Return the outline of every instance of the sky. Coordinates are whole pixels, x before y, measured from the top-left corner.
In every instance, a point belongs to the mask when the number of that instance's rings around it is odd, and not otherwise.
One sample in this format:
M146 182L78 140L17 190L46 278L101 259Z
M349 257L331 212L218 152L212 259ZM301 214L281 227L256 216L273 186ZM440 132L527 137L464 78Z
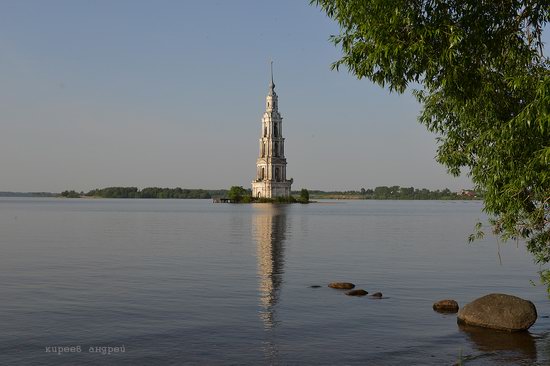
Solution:
M459 190L473 186L467 176L453 177L434 159L437 147L436 137L417 122L420 107L410 93L398 95L365 80L358 80L346 71L332 71L329 65L341 56L341 51L328 41L329 35L338 33L337 25L307 0L160 1L116 0L0 0L0 191L43 191L58 192L68 189L83 191L107 186L170 187L223 189L237 184L249 188L255 175L262 116L269 82L269 61L274 60L274 76L283 122L288 177L294 178L293 189L356 190L384 185L413 186L419 188Z

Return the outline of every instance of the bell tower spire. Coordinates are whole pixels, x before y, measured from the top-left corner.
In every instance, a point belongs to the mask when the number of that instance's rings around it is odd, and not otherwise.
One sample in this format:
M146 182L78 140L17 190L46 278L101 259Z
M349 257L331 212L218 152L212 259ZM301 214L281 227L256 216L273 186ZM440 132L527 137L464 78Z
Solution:
M260 149L259 156L257 160L257 172L256 179L252 182L253 196L257 198L272 198L281 196L286 197L290 196L291 190L292 179L287 180L286 175L286 166L287 164L284 151L284 140L282 133L282 118L278 110L278 97L275 91L275 84L273 80L273 61L271 61L271 81L269 87L269 91L266 97L266 108L262 121L262 128L260 142Z
M275 86L273 76L273 61L270 62L271 70L271 79L270 90L273 94L274 92Z
M273 77L273 61L271 61L270 63L271 79L268 94L266 98L266 112L273 112L273 111L277 112L278 105L278 99L277 95L275 91L275 85Z

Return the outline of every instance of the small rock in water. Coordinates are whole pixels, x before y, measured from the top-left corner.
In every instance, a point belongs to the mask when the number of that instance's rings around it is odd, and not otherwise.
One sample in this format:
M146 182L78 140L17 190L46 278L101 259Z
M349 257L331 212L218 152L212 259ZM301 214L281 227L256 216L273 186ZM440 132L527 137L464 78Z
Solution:
M433 310L438 312L445 313L454 313L458 312L459 308L459 307L458 303L454 300L450 299L444 299L446 300L441 300L434 303L433 306Z
M459 323L476 326L513 332L526 330L537 320L537 312L533 303L515 296L503 294L490 294L477 299L463 307L459 312L457 317Z
M355 289L357 290L352 290L348 292L346 292L346 295L351 296L364 296L368 294L368 292L362 289Z
M310 288L319 288L322 286L318 285L311 285Z
M333 282L328 285L328 287L336 289L352 289L356 286L354 284L346 282Z
M371 297L380 299L383 296L381 292L377 292L373 294L372 293Z

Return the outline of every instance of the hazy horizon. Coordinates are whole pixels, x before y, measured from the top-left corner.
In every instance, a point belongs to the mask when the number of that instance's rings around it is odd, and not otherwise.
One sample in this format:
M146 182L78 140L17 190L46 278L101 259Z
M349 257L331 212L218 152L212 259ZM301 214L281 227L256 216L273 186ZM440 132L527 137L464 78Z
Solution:
M0 191L37 192L85 191L109 186L168 187L226 189L234 185L249 187L255 175L260 127L269 80L269 60L274 59L275 84L282 116L289 177L294 178L293 189L346 190L396 185L419 188L456 190L471 188L472 184L465 175L454 179L434 158L437 148L436 137L416 121L420 107L409 92L403 95L392 94L367 80L358 80L344 71L331 71L330 64L339 58L341 52L328 41L329 36L338 32L337 26L307 1L178 2L120 1L77 2L65 0L1 2L0 7L0 128Z

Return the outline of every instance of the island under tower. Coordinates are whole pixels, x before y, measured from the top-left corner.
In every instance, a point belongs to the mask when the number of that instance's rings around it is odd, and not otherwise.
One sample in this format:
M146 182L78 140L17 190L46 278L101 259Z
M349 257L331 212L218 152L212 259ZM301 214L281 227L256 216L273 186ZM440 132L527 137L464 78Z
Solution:
M259 156L257 160L257 171L256 178L252 183L253 197L260 198L289 197L291 192L292 179L287 180L286 175L286 170L287 162L285 157L284 140L282 136L282 118L278 110L278 98L275 92L275 85L273 81L273 64L271 61L271 81L268 94L266 98L266 110L262 119L262 126L260 142Z

